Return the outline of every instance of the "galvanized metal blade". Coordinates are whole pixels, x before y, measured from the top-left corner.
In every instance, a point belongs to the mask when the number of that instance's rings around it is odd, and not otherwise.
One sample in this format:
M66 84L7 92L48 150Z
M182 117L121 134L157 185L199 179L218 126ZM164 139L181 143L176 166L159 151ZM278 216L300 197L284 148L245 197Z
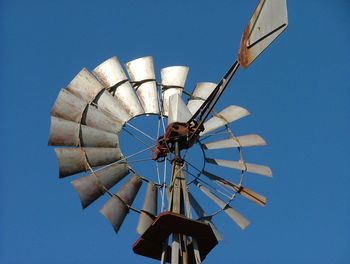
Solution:
M65 89L61 89L60 93L59 94L51 111L51 116L59 117L60 118L78 123L80 123L85 109L87 104L85 101Z
M192 207L193 208L200 219L202 221L210 225L213 231L215 236L218 241L223 241L223 236L219 231L211 220L211 217L208 217L204 210L190 192L189 193L189 197L190 203Z
M151 225L153 221L157 214L157 203L158 189L156 185L152 182L148 182L147 190L145 196L143 207L140 215L138 224L137 229L138 234L142 235Z
M258 146L262 146L266 145L266 141L261 137L258 135L243 135L245 136L240 136L233 138L222 140L221 140L210 142L203 144L204 149L223 149L227 148L244 147Z
M258 5L249 22L242 36L238 59L240 65L246 68L286 29L288 22L286 0L261 0Z
M206 171L203 171L203 175L210 179L211 180L232 191L240 194L244 197L258 204L259 205L264 207L266 204L266 197L263 196L249 189L239 185L240 184L233 183L213 174Z
M113 164L99 171L80 178L71 182L73 186L78 193L80 198L83 209L84 209L101 196L105 193L105 191L110 189L124 177L129 174L129 169L127 163L121 163L117 164Z
M216 129L235 121L246 116L250 114L247 109L238 106L232 105L227 107L210 119L206 122L204 124L204 130L200 135L202 136Z
M115 196L110 199L100 210L100 211L107 219L113 227L116 233L117 233L125 218L129 211L129 206L131 206L142 184L142 178L136 174L126 182L118 191Z
M183 101L180 95L176 94L174 94L169 98L169 102L170 106L169 109L168 124L170 124L176 122L180 122L184 123L188 121L192 116L191 112L188 109L186 105Z
M105 148L119 147L119 140L117 135L112 133L107 132L93 128L86 126L82 125L81 128L81 133L80 140L81 146L88 147L107 147Z
M209 163L224 167L240 170L245 171L269 177L272 177L272 172L270 168L266 166L248 163L244 163L239 161L232 161L228 160L216 159L206 158L206 161Z
M181 96L182 94L183 88L184 88L189 68L185 66L170 66L172 67L168 67L161 69L161 83L163 107L163 113L166 117L167 116L169 111L169 99L171 95L177 94Z
M143 57L129 62L125 65L129 75L131 81L135 82L135 89L144 110L145 114L159 114L158 94L156 85L154 67L153 62L153 58L150 56L146 57Z
M74 78L67 86L67 90L89 103L93 101L96 97L104 88L102 84L85 68L83 68Z
M187 106L193 116L197 111L202 106L205 101L213 91L217 85L217 84L209 82L201 82L199 83L198 83L193 91L191 96L187 104Z
M246 218L239 213L229 205L223 201L213 193L201 184L199 182L195 182L196 186L209 198L221 208L233 221L239 225L241 229L245 229L250 223Z
M126 112L130 114L131 118L136 116L145 113L138 98L127 77L117 57L114 56L97 66L93 71L93 73L97 78L110 93L115 97Z

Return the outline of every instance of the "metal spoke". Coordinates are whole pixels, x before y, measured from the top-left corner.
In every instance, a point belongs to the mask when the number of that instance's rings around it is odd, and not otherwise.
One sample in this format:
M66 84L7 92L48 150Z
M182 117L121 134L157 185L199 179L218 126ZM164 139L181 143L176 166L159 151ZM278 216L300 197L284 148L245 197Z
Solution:
M133 133L129 131L124 127L123 126L123 130L128 134L140 142L144 145L148 147L150 146L150 145L146 143L138 137L133 134Z
M137 131L142 134L146 137L152 140L152 141L156 141L156 139L155 139L146 133L136 127L135 126L128 123L125 124L131 127Z

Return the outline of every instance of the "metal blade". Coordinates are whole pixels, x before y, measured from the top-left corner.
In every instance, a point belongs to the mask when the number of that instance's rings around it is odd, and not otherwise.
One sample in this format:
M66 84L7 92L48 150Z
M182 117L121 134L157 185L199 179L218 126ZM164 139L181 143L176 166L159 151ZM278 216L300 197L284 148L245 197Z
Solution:
M250 114L247 110L241 107L232 105L227 107L206 122L204 124L204 130L200 135L202 136L220 127L228 124Z
M81 98L85 101L89 103L93 101L96 97L104 88L102 84L85 68L83 68L74 78L69 84L66 89L75 95Z
M157 213L157 197L158 191L157 187L153 182L149 182L148 184L146 193L142 210L140 215L138 224L137 229L138 234L142 235L149 227L153 223L153 219L156 217Z
M249 172L265 176L272 177L272 172L270 168L266 166L254 164L239 162L241 161L232 161L228 160L216 159L206 158L206 161L212 164L218 165L224 167L245 171L245 170Z
M123 156L121 153L119 148L55 148L56 155L58 160L59 170L59 177L62 178L80 172L85 171L89 169L88 162L91 167L95 167L109 164L121 159Z
M246 198L256 203L261 206L265 206L266 204L266 197L262 196L263 195L258 194L251 190L237 184L233 183L213 174L206 171L203 171L203 175L204 175L211 180L230 190L231 190L240 194Z
M195 211L199 218L201 218L202 221L210 225L218 241L223 241L223 237L211 220L211 217L207 217L207 215L204 210L190 192L189 193L189 198L191 205Z
M245 68L249 66L287 27L288 23L286 0L261 0L258 5L249 22L242 36L238 59L239 63Z
M117 193L116 192L117 197L113 197L106 203L104 205L99 211L106 217L113 227L116 233L117 233L120 227L129 211L128 206L131 206L142 184L142 179L136 174L131 178L119 189Z
M172 67L168 67L161 69L161 78L162 90L163 110L163 114L167 116L168 115L169 107L169 97L175 94L182 95L183 88L184 88L189 68L185 66L170 66Z
M99 171L80 178L71 182L73 186L78 193L80 198L83 209L84 209L101 196L105 193L106 189L108 190L127 175L129 174L129 169L127 163L121 163L117 164L113 164Z
M199 182L195 182L196 186L209 198L219 206L233 221L239 225L241 229L245 229L250 223L246 218L239 213L229 205L223 201L205 187L201 184Z
M239 147L261 146L267 145L264 139L258 135L243 135L245 136L240 136L233 138L222 140L211 142L209 142L202 145L206 149L221 149Z
M202 83L198 83L193 91L189 101L188 102L187 106L192 114L192 115L196 113L198 109L199 109L215 88L217 84L209 82L200 82Z
M143 57L129 62L125 65L129 75L131 81L136 82L141 82L136 85L136 92L138 96L144 110L147 115L151 113L155 114L159 114L158 96L155 78L155 73L154 71L153 58L149 56L147 57Z
M184 123L188 121L192 116L191 112L188 109L186 105L183 101L180 95L176 94L173 94L169 99L170 106L169 109L168 124L170 124L176 122L180 122Z
M67 90L66 89L62 89L52 109L51 114L53 116L78 123L83 123L91 127L97 128L106 131L114 133L118 133L122 127L122 122L114 118L92 105L87 105L87 103L78 97L74 95Z
M119 143L118 136L115 134L93 128L55 117L51 117L51 122L49 140L49 145L54 146L74 146L97 147L118 147Z
M110 93L114 95L114 96L130 116L133 117L144 113L143 109L139 100L135 92L127 78L121 65L117 57L114 56L107 60L102 63L93 70L93 73L97 78Z
M59 94L51 111L51 116L54 116L59 117L63 119L72 121L78 123L80 123L85 109L87 104L85 101L76 96L65 89L61 89L60 93Z

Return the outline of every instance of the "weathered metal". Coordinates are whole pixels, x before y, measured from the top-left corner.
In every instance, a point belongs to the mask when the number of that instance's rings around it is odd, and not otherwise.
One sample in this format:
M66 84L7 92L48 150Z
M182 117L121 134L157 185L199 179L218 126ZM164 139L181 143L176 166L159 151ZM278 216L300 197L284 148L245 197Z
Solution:
M213 91L217 85L217 84L210 82L202 82L198 83L193 91L191 96L187 104L188 109L189 109L192 114L195 114L209 96Z
M233 138L221 140L210 142L203 144L204 149L221 149L237 147L245 147L258 146L262 146L266 145L266 141L261 137L259 135L251 134L252 135L248 135L238 136Z
M149 57L144 57L136 59L125 64L129 76L131 80L134 84L135 89L144 110L145 114L158 114L159 112L158 96L154 70L153 59L150 55Z
M115 196L109 199L100 210L100 211L107 219L113 227L116 233L118 232L125 218L129 211L128 206L131 206L142 184L142 180L140 176L135 173L118 191Z
M51 117L51 122L49 140L49 146L74 146L97 147L118 147L119 143L118 136L115 134L100 130L90 127L83 125L78 124L74 122L55 117Z
M145 196L144 202L139 219L137 230L138 234L142 235L152 224L154 219L157 215L157 205L158 189L156 185L152 182L148 182L147 190Z
M233 105L227 107L217 114L214 114L214 116L206 122L204 124L204 130L200 135L202 136L216 129L235 121L246 116L250 114L247 110L241 107Z
M103 169L80 178L71 182L73 186L78 193L80 198L83 209L84 209L101 196L105 193L105 191L111 188L122 179L129 174L129 169L127 163L120 163L116 164L113 164Z
M239 63L245 68L249 66L287 27L288 23L286 0L261 0L258 5L251 18L242 36L238 59Z
M192 116L191 112L188 109L186 105L179 94L173 94L169 99L170 106L169 107L168 125L176 122L181 123L186 123Z
M205 223L187 218L182 215L171 212L163 212L155 219L153 223L133 245L133 251L137 254L151 258L160 260L163 252L163 242L172 234L178 234L180 233L193 238L197 241L199 246L201 259L204 260L209 252L216 246L218 242L213 231L209 225ZM195 258L193 252L193 244L188 240L187 246L188 258L186 263L195 264ZM173 254L171 247L168 246L166 250L166 262L171 262L171 257Z
M271 169L267 166L260 165L248 163L245 163L241 161L232 161L228 160L216 159L206 158L206 161L209 163L220 166L239 170L243 171L247 171L253 173L269 177L272 177L272 173Z
M106 91L104 89L103 85L95 78L93 74L89 72L85 67L84 69L80 71L67 87L68 91L81 98L88 103L94 103L108 112L121 121L125 122L132 117L128 114L114 97Z
M234 192L238 193L244 197L254 202L263 207L266 205L266 197L263 196L251 190L236 183L233 183L213 174L206 171L205 170L202 174L211 180L228 189Z
M234 222L238 224L241 229L245 229L250 223L247 219L225 202L223 201L219 198L213 193L197 181L195 183L198 188L209 198L221 208Z
M181 96L182 94L183 88L184 88L189 68L185 66L169 66L171 67L162 68L161 71L161 83L162 95L163 109L163 113L166 117L168 115L169 105L169 99L171 95L177 94Z
M145 113L139 100L126 75L117 57L114 56L97 66L93 71L93 73L103 85L118 101L124 110L132 117Z

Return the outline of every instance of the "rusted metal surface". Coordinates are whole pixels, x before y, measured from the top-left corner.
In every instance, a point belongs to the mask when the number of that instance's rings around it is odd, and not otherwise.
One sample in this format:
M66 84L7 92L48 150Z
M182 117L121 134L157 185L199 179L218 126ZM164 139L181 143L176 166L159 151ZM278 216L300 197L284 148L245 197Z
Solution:
M286 29L288 22L286 0L261 0L251 18L242 36L238 59L240 65L246 68Z
M199 182L195 182L196 186L210 199L215 203L237 224L241 229L245 229L250 223L247 219L225 202L223 201L201 184Z
M97 199L104 194L106 189L107 190L112 187L129 173L129 169L127 163L120 163L118 164L113 164L99 171L80 178L76 180L72 181L72 185L78 193L80 198L83 209L84 209Z
M117 233L125 218L129 211L128 206L131 206L142 184L142 179L136 174L134 174L118 191L116 194L117 197L113 197L106 203L104 205L100 210L100 211L107 219L113 227Z
M221 140L210 142L203 144L204 149L221 149L239 147L263 146L266 145L266 141L261 137L258 135L253 134L249 135L246 135L240 136L233 138Z
M59 167L59 174L60 178L75 174L89 169L88 162L91 167L95 167L109 164L118 160L123 157L121 153L119 148L55 148L57 158Z
M80 145L86 147L105 147L110 148L119 146L119 140L117 135L112 133L107 132L90 127L81 124Z
M92 102L95 98L104 88L102 84L85 68L83 68L74 78L69 84L67 87L67 90L86 101L87 102Z
M204 102L209 96L213 91L217 85L217 84L209 82L200 82L202 83L198 83L193 91L189 101L188 100L187 106L190 111L192 115L196 113L199 108L201 107Z
M163 212L156 218L150 227L133 245L133 251L137 254L160 260L163 251L162 244L172 233L183 234L196 239L199 246L201 259L204 260L211 250L216 246L218 242L213 231L209 225L205 223L186 218L182 215L171 212ZM188 260L188 264L196 264L193 252L193 246L191 242L187 246L189 255ZM168 246L166 254L166 262L170 264L172 251Z
M216 129L235 121L246 116L250 114L247 110L241 107L233 105L227 107L206 122L204 124L204 130L200 135L202 136Z
M266 197L263 196L251 190L236 183L233 183L213 174L206 171L205 170L202 174L211 180L228 189L234 192L238 193L244 197L254 202L263 207L266 205Z
M152 223L157 214L157 205L158 189L156 185L152 182L150 182L149 184L148 182L147 190L145 196L144 202L139 219L137 230L138 234L143 234Z
M269 177L272 177L272 173L271 169L267 166L260 165L248 163L244 163L241 161L234 161L228 160L216 159L206 158L206 161L209 163L220 166L239 170L246 171L257 174Z
M170 67L162 68L161 71L161 83L163 107L163 113L166 117L168 115L169 105L169 99L171 95L177 94L181 96L183 88L184 88L189 68L185 66L172 66Z
M181 123L186 123L192 116L191 112L188 109L186 105L179 94L173 94L169 99L169 104L170 104L169 108L168 125L172 123L178 122Z
M83 100L71 93L67 90L62 88L59 94L51 111L51 116L59 117L60 118L78 123L80 123L81 119L87 103Z
M122 106L125 111L130 114L131 118L144 113L143 109L140 102L125 73L117 57L114 56L107 60L102 63L93 70L93 73L110 93L114 95L114 96Z
M78 146L80 141L79 139L79 135L80 125L77 123L59 118L51 116L51 123L50 128L49 143L47 143L51 146Z
M153 62L153 58L150 56L146 57L139 58L129 62L125 65L128 72L130 78L132 82L136 82L134 86L135 86L136 91L145 113L148 114L159 114L158 96Z

